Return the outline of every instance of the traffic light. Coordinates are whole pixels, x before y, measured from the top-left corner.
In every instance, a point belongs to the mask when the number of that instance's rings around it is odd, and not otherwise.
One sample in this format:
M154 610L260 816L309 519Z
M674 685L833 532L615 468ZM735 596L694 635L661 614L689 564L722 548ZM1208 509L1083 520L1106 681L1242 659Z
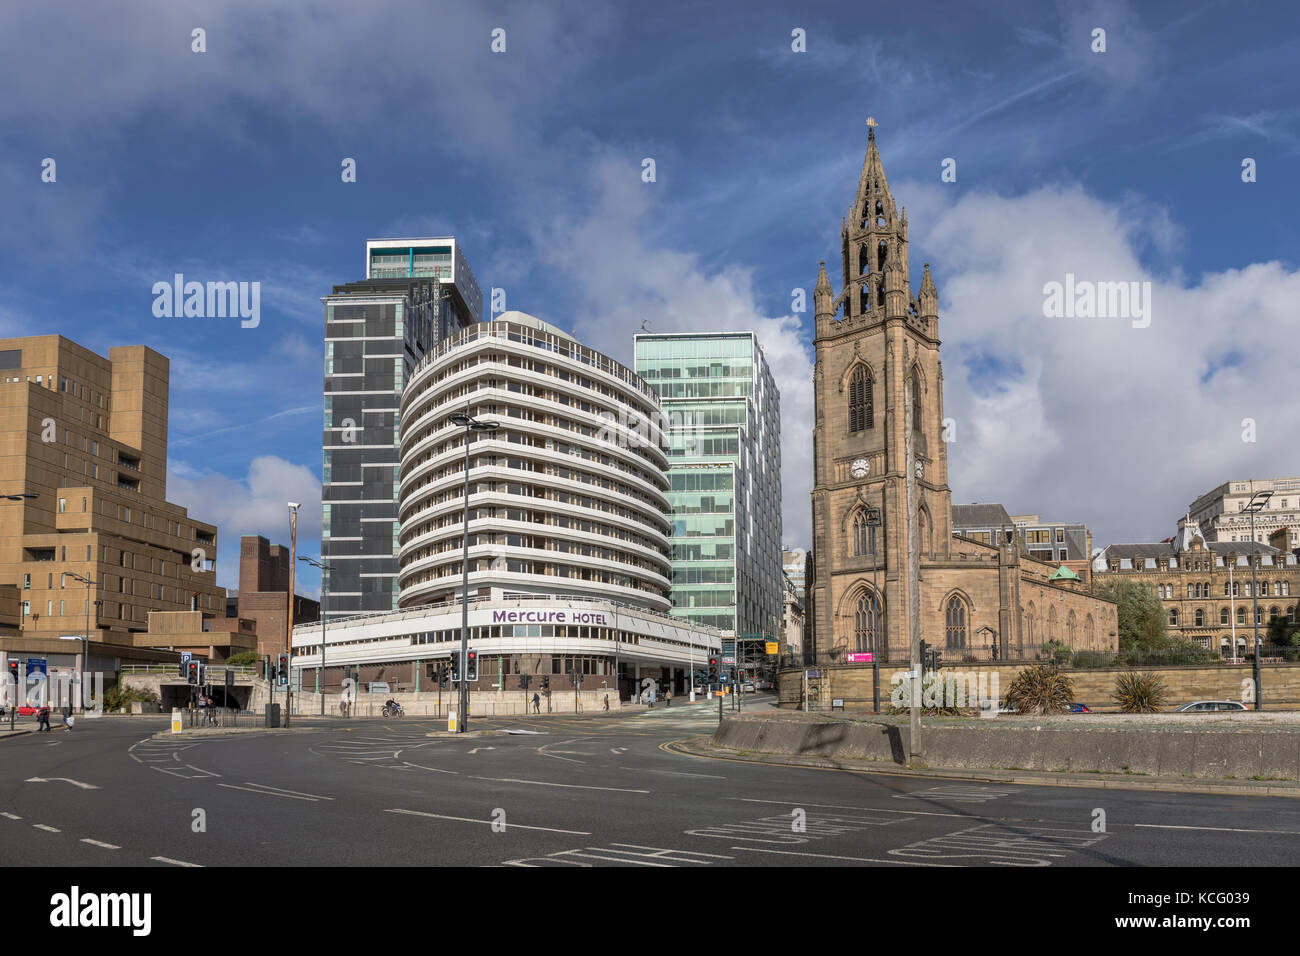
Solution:
M460 667L459 652L453 651L449 659L450 681L459 683L460 679Z
M475 682L478 678L478 669L477 652L469 648L466 653L467 657L466 662L466 682Z
M278 653L277 664L277 681L280 686L288 685L289 679L289 654L285 652Z
M518 678L521 690L527 691L531 683L531 675L525 674L520 674Z
M196 686L199 684L199 661L192 659L186 663L186 684Z
M543 690L549 690L549 675L543 675L541 681L541 685Z
M181 661L178 666L179 677L183 679L186 678L187 668L187 661Z
M8 675L11 681L16 685L19 681L19 662L15 659L10 659L8 662Z
M718 659L715 657L709 657L708 674L708 679L710 684L714 684L718 683Z

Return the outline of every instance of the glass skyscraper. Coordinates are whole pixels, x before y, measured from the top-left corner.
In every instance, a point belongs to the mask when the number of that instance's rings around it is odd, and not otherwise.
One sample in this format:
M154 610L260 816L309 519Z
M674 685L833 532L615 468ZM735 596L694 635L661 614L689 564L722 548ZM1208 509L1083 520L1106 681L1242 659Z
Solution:
M752 638L763 635L775 641L781 629L783 603L779 393L754 333L640 334L635 336L635 372L659 392L669 435L673 615Z
M326 618L397 609L398 533L399 407L405 383L428 351L443 339L481 319L482 295L455 238L370 240L366 245L366 279L337 286L325 298L325 339L322 557L333 570L325 575L322 614Z

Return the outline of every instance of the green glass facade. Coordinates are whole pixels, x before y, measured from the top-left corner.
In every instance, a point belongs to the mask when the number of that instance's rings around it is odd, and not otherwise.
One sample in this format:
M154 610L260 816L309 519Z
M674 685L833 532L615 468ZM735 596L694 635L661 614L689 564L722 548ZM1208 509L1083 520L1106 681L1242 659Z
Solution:
M636 372L660 394L669 441L672 568L672 615L740 634L778 634L782 614L779 394L752 333L711 334L643 334L635 336Z

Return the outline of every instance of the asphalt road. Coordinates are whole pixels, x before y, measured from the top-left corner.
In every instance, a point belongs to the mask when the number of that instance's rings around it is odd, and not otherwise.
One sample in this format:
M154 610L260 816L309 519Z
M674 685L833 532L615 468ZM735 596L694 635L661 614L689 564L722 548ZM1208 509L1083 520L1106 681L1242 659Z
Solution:
M921 777L838 772L689 757L662 749L667 741L710 732L717 721L716 704L679 705L627 714L474 720L472 729L512 732L456 739L426 735L446 728L441 721L403 719L297 720L294 733L150 739L167 725L163 719L114 717L78 720L76 728L0 740L0 857L12 865L122 866L389 865L673 866L874 865L890 867L1027 866L1291 865L1300 851L1300 799L981 784Z

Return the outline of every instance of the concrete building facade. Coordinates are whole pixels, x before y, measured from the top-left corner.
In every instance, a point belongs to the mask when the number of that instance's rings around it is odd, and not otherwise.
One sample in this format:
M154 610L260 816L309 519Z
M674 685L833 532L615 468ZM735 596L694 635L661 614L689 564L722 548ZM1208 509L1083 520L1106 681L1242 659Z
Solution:
M1226 482L1197 498L1189 507L1186 516L1179 521L1180 533L1185 521L1190 521L1207 543L1237 543L1249 541L1251 533L1250 515L1243 509L1257 492L1272 492L1266 506L1255 515L1254 531L1256 543L1269 543L1278 530L1285 529L1285 543L1281 545L1283 550L1294 551L1300 547L1300 477L1234 480Z
M56 334L0 340L0 493L38 495L19 502L0 500L0 583L18 589L21 638L5 640L4 649L17 653L23 649L12 640L45 641L88 634L91 643L129 648L147 629L151 611L193 611L210 620L225 615L225 591L216 585L217 530L166 499L169 362L165 357L143 346L113 347L106 359ZM73 574L93 581L89 590ZM78 649L69 641L63 646L70 652Z

